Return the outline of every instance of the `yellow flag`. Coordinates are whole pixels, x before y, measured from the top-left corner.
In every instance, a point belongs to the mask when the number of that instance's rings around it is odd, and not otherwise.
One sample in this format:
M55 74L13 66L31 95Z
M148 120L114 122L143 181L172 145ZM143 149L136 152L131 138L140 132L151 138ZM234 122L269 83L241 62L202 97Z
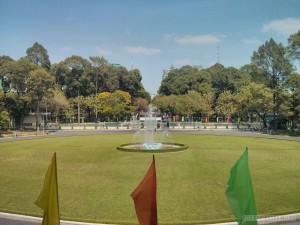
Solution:
M51 163L48 169L45 177L44 184L43 188L38 198L35 202L35 204L44 210L43 220L42 225L60 225L59 211L58 196L57 170L56 157L56 153L54 153Z

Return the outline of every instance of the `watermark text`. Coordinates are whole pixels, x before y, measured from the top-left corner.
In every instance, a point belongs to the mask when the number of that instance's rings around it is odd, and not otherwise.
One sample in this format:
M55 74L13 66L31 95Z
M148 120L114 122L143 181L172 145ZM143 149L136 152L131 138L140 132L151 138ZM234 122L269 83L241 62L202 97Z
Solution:
M286 215L272 216L268 216L252 215L244 215L243 217L243 221L250 221L265 220L274 222L281 221L296 221L296 216L294 215Z

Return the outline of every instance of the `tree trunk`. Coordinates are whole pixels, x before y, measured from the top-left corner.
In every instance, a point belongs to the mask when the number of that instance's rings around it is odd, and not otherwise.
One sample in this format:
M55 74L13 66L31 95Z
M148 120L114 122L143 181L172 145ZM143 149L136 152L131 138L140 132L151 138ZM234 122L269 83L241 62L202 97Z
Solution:
M77 105L78 109L78 124L80 124L80 104L78 100L78 107Z
M258 111L253 111L256 113L257 113L258 116L262 119L263 123L263 127L266 128L267 128L267 123L265 114L261 115Z
M39 122L40 124L39 115L40 115L39 108L39 99L37 100L36 115L36 130L38 134L39 130Z

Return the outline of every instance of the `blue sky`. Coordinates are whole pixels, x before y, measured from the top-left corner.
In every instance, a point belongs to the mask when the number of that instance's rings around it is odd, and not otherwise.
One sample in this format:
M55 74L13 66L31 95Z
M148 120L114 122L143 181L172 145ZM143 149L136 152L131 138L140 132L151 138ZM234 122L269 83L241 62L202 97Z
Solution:
M128 69L135 68L139 69L143 77L142 81L146 90L153 94L157 91L162 78L163 69L168 69L171 65L177 68L186 65L199 65L205 68L212 66L217 62L219 49L219 62L227 67L232 66L238 68L243 65L250 63L253 52L266 41L272 38L286 46L289 35L300 30L300 0L174 0L154 0L150 1L136 0L53 0L49 1L37 0L0 0L0 55L7 55L16 60L26 55L26 50L37 41L47 49L52 64L59 62L72 55L79 55L87 59L91 56L103 56L111 63L119 63Z

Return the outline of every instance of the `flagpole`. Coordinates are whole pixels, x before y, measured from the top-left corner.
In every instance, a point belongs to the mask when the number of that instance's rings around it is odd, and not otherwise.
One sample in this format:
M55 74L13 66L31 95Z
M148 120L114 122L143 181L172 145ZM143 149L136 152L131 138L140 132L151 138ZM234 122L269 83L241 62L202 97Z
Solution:
M57 199L57 204L58 212L60 212L59 209L60 208L59 205L59 200L58 187L58 183L57 168L57 161L56 152L54 153L55 157L55 169L56 185L57 183L56 187ZM60 225L60 213L58 213L58 217L59 223Z

